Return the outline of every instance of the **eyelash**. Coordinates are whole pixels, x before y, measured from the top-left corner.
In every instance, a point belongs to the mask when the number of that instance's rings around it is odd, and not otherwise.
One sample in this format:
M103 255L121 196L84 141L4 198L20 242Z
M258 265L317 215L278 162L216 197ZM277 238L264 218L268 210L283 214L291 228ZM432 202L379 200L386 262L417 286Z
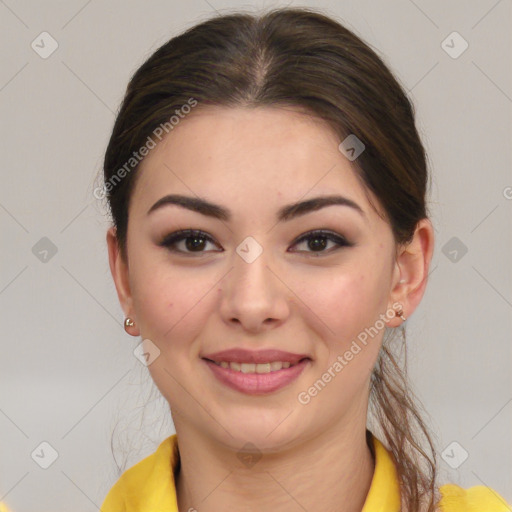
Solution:
M191 251L183 251L177 250L174 246L179 242L191 238L200 238L212 243L215 244L215 241L208 235L204 231L188 229L174 232L165 236L158 245L162 247L166 247L169 251L180 254L195 255L203 254L207 251L199 251L195 252ZM343 237L332 232L324 230L316 230L305 234L298 238L293 244L294 245L316 238L326 238L338 245L337 249L344 247L351 247L355 244L350 243ZM332 250L328 251L323 250L321 251L298 251L301 252L309 252L316 256L322 254L329 254L333 252ZM223 251L214 251L218 253Z

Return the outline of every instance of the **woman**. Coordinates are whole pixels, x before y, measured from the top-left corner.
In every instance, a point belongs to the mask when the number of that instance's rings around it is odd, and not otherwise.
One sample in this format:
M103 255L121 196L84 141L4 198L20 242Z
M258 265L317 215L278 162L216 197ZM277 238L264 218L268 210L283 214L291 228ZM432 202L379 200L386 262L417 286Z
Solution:
M143 354L154 382L169 404L177 433L161 443L157 451L124 473L103 501L102 512L138 511L301 510L346 511L505 511L511 508L494 490L479 485L466 490L452 484L438 486L434 446L390 346L423 298L435 239L425 202L428 177L425 153L415 126L413 108L404 91L378 56L358 37L332 19L306 9L278 9L260 17L244 14L221 16L198 25L160 47L132 77L114 127L104 160L105 191L114 220L107 234L110 266L126 321L127 333L143 338ZM372 431L366 427L370 412L376 420Z

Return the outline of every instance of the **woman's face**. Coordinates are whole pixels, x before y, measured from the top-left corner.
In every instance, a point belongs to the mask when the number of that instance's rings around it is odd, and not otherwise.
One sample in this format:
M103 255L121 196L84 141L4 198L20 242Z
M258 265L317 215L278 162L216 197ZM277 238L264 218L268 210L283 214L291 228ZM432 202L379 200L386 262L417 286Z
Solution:
M190 114L143 160L130 204L127 238L128 267L117 266L128 284L121 300L126 314L134 319L141 337L161 352L148 367L154 381L170 405L178 431L181 425L235 449L250 441L263 451L293 446L330 429L340 429L342 425L365 425L369 380L382 340L385 325L399 325L393 317L394 289L400 278L391 228L374 210L349 161L338 148L340 142L323 122L291 110L265 108L251 109L210 107ZM230 349L279 350L309 358L297 367L264 374L247 365L243 374L206 361L204 356ZM159 200L170 194L219 205L200 212L165 201L154 207ZM333 204L315 209L308 207L309 200L329 196L342 196L347 204ZM172 233L186 229L199 230L203 233L165 245L161 242ZM329 232L323 235L304 237L316 229ZM270 363L286 356L266 356ZM289 209L290 205L306 202L304 207ZM251 363L250 355L241 355Z

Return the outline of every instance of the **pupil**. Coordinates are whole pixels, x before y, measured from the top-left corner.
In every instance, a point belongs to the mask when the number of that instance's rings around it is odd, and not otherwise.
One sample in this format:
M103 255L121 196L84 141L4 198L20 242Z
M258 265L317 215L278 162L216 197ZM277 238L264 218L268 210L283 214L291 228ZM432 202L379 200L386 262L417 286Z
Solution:
M205 239L199 236L194 236L196 237L188 237L186 240L186 246L188 250L193 250L200 249L205 246L204 245Z
M310 239L310 241L309 248L313 250L322 249L324 249L326 245L326 237L321 236L317 236L317 237ZM320 244L314 242L319 242L317 241L321 240Z

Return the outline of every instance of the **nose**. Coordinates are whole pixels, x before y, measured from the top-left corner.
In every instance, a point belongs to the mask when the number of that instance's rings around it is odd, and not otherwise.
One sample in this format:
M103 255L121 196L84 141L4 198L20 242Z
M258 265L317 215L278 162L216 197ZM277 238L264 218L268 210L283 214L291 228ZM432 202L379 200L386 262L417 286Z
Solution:
M291 294L286 285L286 278L272 267L276 267L267 256L267 252L264 250L253 262L248 262L237 253L233 253L232 268L220 283L220 313L223 320L231 326L235 324L247 331L254 333L264 330L274 328L285 322L290 313L290 302L287 298Z

